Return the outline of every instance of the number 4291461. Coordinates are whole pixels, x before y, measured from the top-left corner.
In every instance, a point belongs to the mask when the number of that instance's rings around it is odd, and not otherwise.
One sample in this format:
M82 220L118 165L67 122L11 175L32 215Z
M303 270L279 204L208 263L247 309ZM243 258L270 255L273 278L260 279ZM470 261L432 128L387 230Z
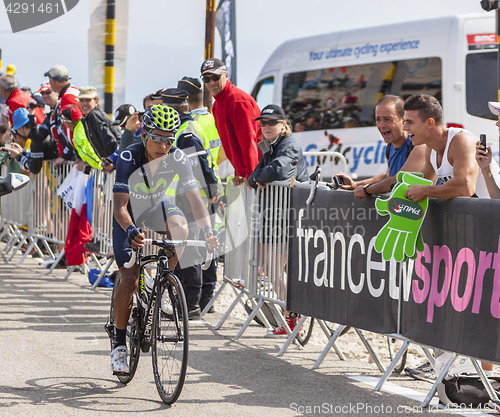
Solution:
M33 14L46 13L50 14L54 12L58 14L59 3L54 4L50 3L42 3L38 5L26 3L8 3L6 7L7 13L21 14L26 14L28 13Z

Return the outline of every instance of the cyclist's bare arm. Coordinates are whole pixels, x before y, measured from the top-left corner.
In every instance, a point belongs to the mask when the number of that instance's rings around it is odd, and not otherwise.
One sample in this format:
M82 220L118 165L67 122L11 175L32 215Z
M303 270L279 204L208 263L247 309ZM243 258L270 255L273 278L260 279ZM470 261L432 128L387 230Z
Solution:
M209 212L208 211L204 204L198 189L187 191L186 196L190 203L194 218L200 227L204 230L208 228L212 228ZM205 238L207 239L210 249L217 249L219 245L218 237L213 236L211 231L206 234Z
M127 209L127 207L129 200L129 195L126 193L122 193L118 192L114 194L114 202L113 213L116 220L125 232L129 226L134 224L130 215ZM136 249L144 246L144 242L145 236L143 233L139 233L134 239L131 243L132 248Z

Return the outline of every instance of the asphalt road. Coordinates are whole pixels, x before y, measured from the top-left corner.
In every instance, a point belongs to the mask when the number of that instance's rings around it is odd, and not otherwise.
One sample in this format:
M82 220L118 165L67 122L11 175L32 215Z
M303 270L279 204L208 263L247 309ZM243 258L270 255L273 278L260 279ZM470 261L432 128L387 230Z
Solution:
M264 338L265 329L253 324L238 342L233 339L242 324L241 319L231 317L221 330L214 331L222 312L208 315L207 321L190 322L191 341L188 374L182 395L173 406L167 406L159 398L153 380L150 354L142 355L136 377L125 387L111 373L109 366L109 340L103 328L109 309L110 289L91 290L85 275L74 273L65 282L63 278L65 271L57 270L51 275L34 260L30 258L21 266L16 265L20 257L16 256L10 264L0 259L0 416L120 416L138 412L142 415L209 416L232 416L363 415L383 415L448 414L444 411L419 409L419 401L386 391L376 392L359 378L380 378L380 373L373 365L354 359L340 361L333 353L329 354L318 371L311 368L324 347L312 344L301 351L293 345L282 358L275 357L285 340ZM389 381L424 396L431 385L402 376L393 376Z

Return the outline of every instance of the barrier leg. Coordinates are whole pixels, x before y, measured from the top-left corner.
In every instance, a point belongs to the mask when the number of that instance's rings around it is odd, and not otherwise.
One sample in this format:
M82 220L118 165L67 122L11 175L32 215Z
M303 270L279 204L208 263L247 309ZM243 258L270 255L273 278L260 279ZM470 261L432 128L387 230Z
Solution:
M374 389L376 391L380 391L382 387L403 355L407 350L410 344L409 340L405 340L403 344L399 350L398 351L391 363L379 381Z
M449 360L443 369L439 374L434 384L421 405L423 408L427 407L430 403L437 390L438 385L446 375L447 375L448 371L457 357L457 353L453 353Z
M327 337L329 339L332 335L330 331L323 320L319 319L316 319L316 320L320 326ZM347 359L346 358L343 353L338 347L338 346L335 341L332 346L340 360L344 361Z
M7 254L14 245L17 240L21 234L22 233L18 226L15 226L15 231L9 240L4 250L5 254Z
M215 302L215 301L219 296L225 287L228 283L225 279L222 284L210 301L205 308L201 314L202 317L211 307Z
M64 255L64 250L65 249L61 250L58 256L54 261L49 270L47 274L51 274Z
M237 335L235 336L234 340L238 340L244 332L254 318L257 313L257 312L261 307L262 306L264 301L260 298L257 304L252 311L242 327L239 331Z
M365 346L369 353L372 358L381 372L384 373L385 369L381 363L379 358L368 341L366 339L360 329L355 328L355 330L361 340Z
M219 322L215 327L215 330L219 330L227 319L232 311L241 299L245 292L241 291L240 291L231 305L225 313Z
M18 265L21 265L34 248L36 244L36 239L29 235L28 240L30 243L27 249L23 255L21 259L18 263Z
M302 316L292 332L289 336L285 343L278 353L277 357L281 357L285 352L289 346L295 339L300 329L305 321L308 317L306 316Z
M483 384L491 400L496 401L498 401L498 397L490 382L481 366L476 359L474 359L470 358L470 359L476 370L476 371L480 377Z
M312 369L316 369L320 366L324 359L326 355L334 344L336 340L339 336L342 331L346 326L344 325L340 325L331 337L329 341L324 349L313 366Z
M95 290L95 289L100 283L103 278L111 266L114 261L114 257L111 257L108 261L107 263L101 271L98 277L92 286L91 289Z
M13 252L8 260L10 262L18 251L20 250L22 246L26 241L28 237L28 235L23 233L21 238L18 244L15 248Z

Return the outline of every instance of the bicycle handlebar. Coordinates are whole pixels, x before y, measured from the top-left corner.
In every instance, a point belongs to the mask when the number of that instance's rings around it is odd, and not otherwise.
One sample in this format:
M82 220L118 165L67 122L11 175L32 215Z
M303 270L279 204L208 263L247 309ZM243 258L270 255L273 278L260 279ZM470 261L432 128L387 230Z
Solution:
M212 260L216 258L217 253L214 249L210 254L208 247L208 242L201 240L177 240L163 239L159 240L155 239L144 239L144 244L152 243L151 244L163 247L184 247L188 246L199 247L207 247L207 260L203 263L202 268L204 270L208 269ZM130 260L128 262L124 263L124 267L128 269L135 265L138 261L137 257L138 249L133 250ZM211 254L213 256L208 256Z

